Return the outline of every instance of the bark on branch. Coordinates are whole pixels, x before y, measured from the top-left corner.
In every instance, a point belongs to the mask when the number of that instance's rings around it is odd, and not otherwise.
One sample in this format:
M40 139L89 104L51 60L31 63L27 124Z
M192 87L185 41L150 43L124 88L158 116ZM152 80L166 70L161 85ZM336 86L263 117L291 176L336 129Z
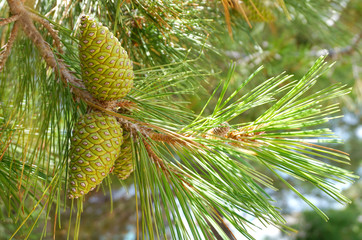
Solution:
M0 55L0 72L3 70L5 63L10 54L11 50L12 47L17 35L18 31L19 24L17 23L15 23L10 34L10 36L7 43L4 48Z
M91 102L98 103L98 101L92 97L88 91L82 90L85 88L82 82L73 75L69 69L68 71L66 64L54 54L49 45L44 39L40 33L34 25L32 16L30 12L25 8L21 0L7 0L12 14L18 16L17 22L21 27L26 35L34 44L37 48L39 50L40 54L50 68L51 67L54 71L58 72L65 86L70 87L72 92L83 99Z
M48 31L54 40L55 46L56 46L59 53L62 54L64 53L62 48L61 47L61 42L57 32L48 21L44 19L33 13L31 13L32 18L36 21L43 25Z
M1 19L0 24L0 26L6 25L17 20L20 16L18 15L14 15L10 17L5 19Z

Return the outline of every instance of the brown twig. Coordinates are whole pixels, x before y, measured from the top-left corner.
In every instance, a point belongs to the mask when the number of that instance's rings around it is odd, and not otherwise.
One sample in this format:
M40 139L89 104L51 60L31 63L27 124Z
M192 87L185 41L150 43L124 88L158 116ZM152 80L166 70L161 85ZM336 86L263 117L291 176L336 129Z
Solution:
M7 0L10 7L10 10L13 15L19 15L18 22L26 34L38 49L42 58L44 59L48 66L54 69L55 73L58 73L65 86L69 87L71 92L86 102L89 106L114 116L132 133L141 132L142 135L146 137L151 133L158 131L164 134L162 138L174 143L180 143L186 146L201 146L201 144L197 143L188 137L149 123L139 121L130 117L124 116L109 109L116 103L104 103L97 100L87 91L86 91L83 83L73 75L73 73L69 70L64 62L55 55L48 44L39 32L34 25L32 15L24 6L21 0ZM151 135L161 140L161 135L157 134Z
M17 15L15 15L11 16L11 17L0 20L0 26L6 25L17 20L19 20L17 19L21 16Z
M221 228L223 229L224 233L228 236L230 240L235 240L237 239L233 233L228 226L222 215L214 206L209 203L210 204L208 204L211 209L209 210L211 211L210 213L216 221ZM218 231L216 229L213 224L209 223L211 222L207 220L207 221L210 226L212 231L215 235L216 239L223 239L220 235Z
M17 22L16 22L13 27L11 31L10 36L7 43L4 48L3 52L1 52L0 57L0 72L3 70L5 63L10 54L11 50L12 47L17 35L18 31L18 26L19 26Z
M164 174L168 175L170 171L166 166L162 159L157 156L153 150L150 144L145 140L143 140L144 145L149 156L154 162L158 168L160 168Z
M152 140L161 142L165 142L173 145L177 143L183 145L184 145L187 143L181 139L175 137L167 134L162 133L158 133L153 131L151 132L149 132L148 135Z
M55 46L56 46L59 53L61 54L65 53L64 52L61 46L61 42L58 34L58 30L57 32L50 23L46 20L33 13L31 13L31 15L32 19L38 22L44 26L48 31L54 40Z
M135 123L132 121L128 120L128 117L124 116L123 117L125 118L117 118L118 122L120 122L122 126L122 127L125 131L130 132L130 133L132 137L139 133L143 136L146 137L148 137L149 132L152 131L151 129L147 127L140 124Z
M181 135L171 135L173 134L155 132L153 129L142 124L138 124L122 118L118 118L118 121L122 124L122 128L127 131L131 133L132 137L133 136L137 133L141 133L143 137L147 137L155 141L168 143L172 145L179 144L184 146L188 146L190 144L195 145L196 143L199 147L201 145L195 142L194 142L188 137Z
M145 137L149 137L150 134L154 133L154 130L157 130L171 138L175 139L174 142L177 140L178 143L180 143L185 146L204 147L203 145L194 141L192 137L186 136L160 127L149 123L139 121L130 117L121 115L117 113L109 111L104 111L109 114L116 117L120 123L124 126L126 130L132 132L132 133L139 132ZM101 110L105 110L103 109L102 109L98 106L94 104L87 102L89 104L95 108Z
M163 160L154 152L150 144L145 140L143 140L143 143L150 158L154 161L155 165L159 168L166 177L170 177L172 172L172 174L184 185L185 183L188 187L193 188L193 187L190 183L185 180L185 177L190 178L191 178L191 176L187 176L182 172L176 169L171 166L167 166Z
M238 130L240 129L231 131L227 134L227 138L235 140L242 142L254 142L256 141L253 137L264 134L266 132L262 131L258 132L253 132L245 130Z
M31 39L34 44L38 49L42 58L44 59L48 66L52 68L55 72L59 74L65 86L69 87L72 92L79 97L86 101L98 104L98 101L92 97L88 91L82 90L85 88L83 83L73 75L71 71L67 69L66 64L60 59L55 56L48 44L36 28L33 23L31 15L25 8L21 0L7 0L10 8L11 14L19 16L17 21L22 28L26 35Z
M122 100L118 102L116 102L116 107L118 107L122 109L130 110L136 108L137 106L138 105L134 102L127 100Z

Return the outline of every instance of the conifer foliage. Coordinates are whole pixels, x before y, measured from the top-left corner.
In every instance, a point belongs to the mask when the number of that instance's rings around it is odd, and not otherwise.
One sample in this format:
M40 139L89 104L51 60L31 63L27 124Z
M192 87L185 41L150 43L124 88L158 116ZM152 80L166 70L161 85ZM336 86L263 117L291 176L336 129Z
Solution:
M288 5L282 1L198 1L167 0L163 1L45 1L35 7L32 1L9 0L0 2L1 25L2 41L6 41L0 56L0 193L2 218L11 219L9 238L43 238L52 234L56 238L56 228L64 228L60 215L69 213L68 239L82 237L81 218L84 204L94 192L103 190L104 194L112 194L111 179L132 181L135 185L135 193L137 224L137 239L234 239L231 228L248 238L254 239L247 226L252 225L251 218L285 229L285 221L268 192L277 189L272 179L277 179L306 202L326 220L326 215L293 186L293 180L305 181L342 203L350 202L335 186L335 182L352 182L356 175L330 162L348 163L348 154L322 145L338 141L333 133L322 125L338 116L339 106L331 101L350 92L349 88L339 82L314 92L319 79L330 67L323 56L319 57L305 74L299 79L284 73L255 84L250 84L262 70L261 66L246 79L240 79L237 87L233 87L236 64L230 64L226 77L216 77L215 70L208 62L211 55L226 58L208 38L219 33L217 27L228 26L226 32L233 37L231 13L234 9L243 16L244 27L252 27L252 22L275 21L278 8L289 19ZM206 77L210 80L212 90L207 99L199 100L204 104L200 112L194 113L186 99L205 91L200 87ZM205 10L217 15L223 10L225 18L215 18L213 25L205 14ZM255 111L259 115L251 121L243 121L240 116Z

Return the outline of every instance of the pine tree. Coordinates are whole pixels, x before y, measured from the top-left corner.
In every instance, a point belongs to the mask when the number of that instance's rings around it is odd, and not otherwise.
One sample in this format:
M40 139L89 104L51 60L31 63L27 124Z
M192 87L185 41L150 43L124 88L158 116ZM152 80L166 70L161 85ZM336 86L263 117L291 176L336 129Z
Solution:
M331 66L321 54L302 54L296 57L300 66L295 77L277 70L292 69L291 55L277 51L261 51L260 30L270 23L271 35L279 27L306 19L318 23L331 12L343 12L346 8L342 2L326 3L320 0L309 3L301 1L237 1L121 0L107 1L35 1L3 0L0 4L1 21L0 90L0 195L1 219L6 220L6 238L36 239L56 236L56 229L65 227L62 215L69 214L67 237L77 239L85 235L80 228L82 212L90 197L85 191L76 199L67 195L76 176L74 167L90 172L98 168L71 164L74 128L79 139L83 139L81 131L89 126L76 127L78 120L96 112L115 120L122 130L117 140L127 139L111 163L126 159L125 169L116 164L114 169L107 167L102 183L93 190L111 194L112 181L130 175L136 189L135 194L137 222L137 239L233 239L232 227L249 239L254 237L247 229L252 224L251 217L289 231L281 212L274 203L270 190L278 190L274 183L282 183L306 202L324 219L329 218L308 200L295 186L294 180L306 181L341 203L351 202L334 186L335 182L352 182L357 176L348 170L335 166L333 162L349 164L348 154L325 145L339 143L338 138L325 125L329 120L339 117L339 104L333 100L349 93L351 89L341 82L319 86ZM84 15L91 16L108 28L111 35L119 40L129 59L133 61L133 87L126 96L120 99L101 99L90 93L79 47L86 50L90 46L80 42L81 20ZM338 35L328 41L333 46L333 40L352 44L352 50L359 44L360 35L346 35L337 29ZM276 67L271 60L265 67L256 67L270 58L281 56L288 56ZM319 30L332 32L326 24L318 24ZM287 42L280 43L290 52L294 45ZM268 44L278 44L276 39L284 37L274 36ZM236 45L242 54L228 49ZM322 42L322 36L310 35ZM292 41L306 41L300 36ZM231 44L220 41L220 35ZM301 54L305 49L293 49ZM88 136L86 143L95 140ZM230 55L237 63L229 61ZM317 59L311 64L311 58Z

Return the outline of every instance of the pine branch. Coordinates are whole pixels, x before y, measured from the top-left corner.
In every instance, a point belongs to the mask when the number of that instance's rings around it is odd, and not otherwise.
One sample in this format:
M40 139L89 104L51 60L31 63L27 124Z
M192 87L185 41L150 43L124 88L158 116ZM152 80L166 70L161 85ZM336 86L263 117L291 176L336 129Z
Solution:
M63 61L56 56L55 56L49 46L35 27L32 21L32 19L39 21L39 18L35 15L29 12L22 4L19 0L10 0L8 1L12 14L17 14L21 16L18 20L24 31L37 47L41 55L48 65L55 70L56 69L58 70L65 85L70 87L72 92L76 95L80 97L87 103L92 106L102 111L106 111L110 107L117 106L117 103L108 102L104 103L100 102L90 95L89 91L81 90L85 88L81 82L69 71ZM107 111L112 115L131 121L134 120L118 114L113 112ZM168 134L174 135L176 134L159 127L153 126L152 127L157 129ZM143 123L138 120L138 124L148 126L152 126L149 124ZM53 30L50 30L51 33L57 35ZM46 23L42 20L42 24ZM51 26L47 25L49 27L52 29ZM60 37L56 37L55 40Z
M5 19L0 19L0 26L6 25L12 22L17 21L20 16L21 15L14 15L10 17Z
M179 134L157 126L143 122L138 121L132 118L127 117L113 112L107 112L111 115L116 116L124 129L134 135L137 133L141 134L143 137L150 138L155 141L159 141L164 142L175 145L180 144L184 146L200 146L200 144L194 141L193 142L193 138L186 134ZM155 132L155 130L161 131L162 133Z
M152 149L152 148L149 143L147 143L144 139L143 142L144 146L145 144L145 148L149 156L155 163L162 172L167 176L169 175L169 171L168 171L166 166L162 159L157 156Z
M38 22L44 26L48 31L54 40L56 46L59 53L61 54L65 53L64 52L61 45L60 39L58 35L58 33L50 24L50 23L37 15L33 13L30 13L33 20L37 21Z
M137 109L137 104L131 101L127 100L121 100L114 104L116 105L109 108L112 109L117 109L115 108L119 107L121 112L118 113L124 113L121 111L130 111L134 109Z
M18 33L18 29L19 25L18 23L15 23L11 31L10 36L7 43L4 48L4 49L0 54L0 71L1 73L5 65L6 61L10 54L11 50L12 47L15 41L16 37ZM20 17L17 15L16 14L17 18L15 19L17 19ZM12 20L15 21L17 20Z
M49 32L60 49L60 40L53 27L39 17L35 17L22 6L20 1L8 0L12 13L22 14L14 24L19 24L38 49L42 58L63 81L62 85L55 83L53 73L42 75L41 93L53 94L60 89L56 87L47 92L46 80L52 81L52 86L60 85L67 97L62 98L61 108L56 95L47 108L38 110L46 115L46 121L42 124L40 141L32 146L30 136L23 145L24 159L33 147L31 159L37 159L38 154L58 154L65 158L55 160L51 163L41 163L48 167L44 186L41 197L29 214L26 220L36 211L40 211L31 227L35 226L42 211L48 217L53 201L57 203L56 210L60 212L60 193L63 188L63 181L67 176L68 139L74 120L78 113L87 111L85 104L75 105L66 86L90 108L100 110L117 118L123 129L131 133L137 199L141 204L143 238L165 239L167 222L173 238L182 239L228 238L227 229L222 227L227 221L246 237L252 239L245 226L251 225L249 217L256 218L266 224L272 224L282 228L285 221L264 188L275 189L271 179L256 169L261 164L309 204L308 200L280 175L282 171L297 179L307 181L341 202L349 202L333 185L333 181L346 182L356 178L352 173L325 163L321 160L347 162L349 157L342 153L313 143L335 139L327 129L313 129L309 128L328 121L338 109L336 105L324 106L321 102L345 94L350 90L340 85L332 86L313 94L305 95L325 68L322 57L301 80L291 80L292 76L282 75L267 80L248 92L244 88L261 69L256 71L229 95L229 88L235 66L230 71L226 81L221 81L206 104L204 109L215 103L212 113L205 116L204 110L197 116L188 110L185 102L179 101L178 94L192 93L187 77L202 75L197 73L185 72L170 71L165 66L155 75L156 69L143 69L138 72L141 79L126 99L119 102L98 102L88 95L80 81L64 62L71 63L71 58L56 55L35 27L33 21L40 22ZM155 9L163 11L151 13L148 17L155 21L161 33L166 35L172 26L161 17L167 13L165 6L155 0ZM227 123L237 120L242 113L264 104L272 106L254 121L234 124ZM116 31L118 20L122 21L117 3L117 10L111 2L107 2L110 12L116 10L116 14L110 14ZM75 234L78 238L81 211L84 197L78 203L78 213ZM132 1L145 12L149 14L152 5L138 1ZM143 42L144 56L151 52L157 52L149 42ZM136 28L141 29L143 20L131 14ZM56 149L43 149L49 140L58 143ZM175 69L186 62L175 63L170 67ZM18 103L34 92L30 92L19 98ZM262 14L257 5L250 4L254 10ZM62 110L46 111L57 105ZM41 94L42 100L47 103L47 97ZM316 211L325 216L320 210L311 205ZM177 12L172 12L172 17L178 17ZM35 101L26 99L25 104ZM68 129L66 133L60 132L64 128ZM140 40L146 41L141 33ZM24 205L24 198L18 201ZM25 220L14 234L24 225ZM73 69L77 69L75 59ZM29 80L21 80L30 85Z
M50 67L55 70L55 72L59 71L64 84L72 89L72 92L83 99L94 102L97 102L87 91L81 90L85 88L81 81L74 76L67 68L67 67L62 60L56 57L47 43L43 38L39 32L35 27L32 21L32 14L24 7L23 3L19 0L7 0L11 11L15 15L19 15L17 22L22 28L27 36L31 39L34 44L39 50L40 54L47 64Z

